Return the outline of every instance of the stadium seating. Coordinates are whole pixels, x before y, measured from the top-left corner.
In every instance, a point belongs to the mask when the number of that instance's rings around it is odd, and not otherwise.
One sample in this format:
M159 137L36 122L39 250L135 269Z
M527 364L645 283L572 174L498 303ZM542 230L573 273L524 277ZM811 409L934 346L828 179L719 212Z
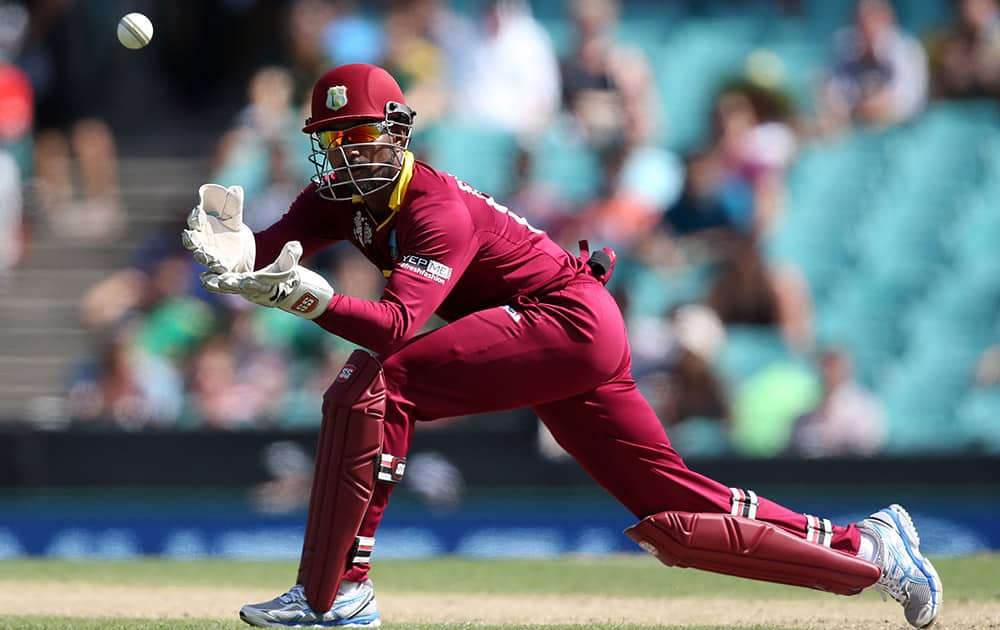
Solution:
M424 131L414 142L414 149L425 148L430 162L439 168L465 180L475 187L502 199L511 189L513 183L514 161L516 142L512 134L470 123L465 124L449 121L448 127L436 126Z
M998 418L1000 418L1000 387L995 386L990 388L983 388L974 390L967 394L960 402L957 409L957 429L965 440L965 446L975 449L980 449L990 453L1000 454L1000 430L998 430Z
M890 452L948 451L969 446L997 447L1000 427L988 414L1000 410L1000 396L991 391L970 391L972 361L994 338L1000 303L1000 214L996 213L995 197L1000 188L1000 115L994 102L935 103L916 121L888 132L853 131L846 137L805 146L789 177L790 198L785 215L767 241L768 254L775 260L795 262L804 272L814 293L819 343L845 346L852 353L860 381L875 389L887 403L890 417Z
M668 435L674 448L688 457L706 458L723 456L731 453L726 427L719 419L697 417L687 419L676 425L668 428Z
M1000 453L1000 388L974 385L973 366L985 347L1000 342L1000 246L1000 112L995 102L936 102L914 121L890 130L853 130L835 138L806 140L788 175L788 205L764 240L771 261L794 264L804 272L814 300L818 345L843 345L853 357L858 378L886 402L890 422L889 452L902 453L976 448ZM806 114L829 55L832 32L850 22L856 0L804 0L800 3L732 2L724 0L633 0L623 3L615 38L648 54L661 104L659 146L684 153L706 141L714 95L725 80L745 74L751 53L762 52L763 74L780 83ZM21 299L0 309L10 359L0 363L6 400L18 402L57 393L65 355L82 352L87 342L76 320L75 301L84 287L128 259L131 252L123 245L72 248L42 233L13 290ZM518 144L511 134L449 119L439 126L418 129L413 146L435 165L502 199L514 189ZM140 241L154 233L175 230L178 208L189 208L196 185L206 178L207 164L173 160L123 163L122 181L142 182L123 190L127 206L144 209L131 217L129 240ZM531 146L531 178L552 188L571 204L582 204L595 197L603 181L598 155L554 126ZM657 315L702 297L709 271L706 267L653 270L633 263L623 251L613 289L623 288L635 316ZM773 328L732 327L716 366L725 382L736 387L771 366L801 361ZM237 159L222 166L211 178L245 185L250 199L268 184L268 156L263 145L248 144L233 152ZM725 428L714 420L695 419L672 430L672 438L690 454L724 454ZM903 27L920 36L943 25L952 13L950 0L894 1ZM573 27L567 18L567 3L531 0L534 13L549 32L560 55L572 47ZM449 0L454 8L473 15L487 4L479 0ZM295 343L292 332L277 325L268 328L274 343ZM75 268L67 287L52 284L80 259L88 263ZM36 347L34 334L12 332L30 325L47 338ZM290 147L289 155L304 155L306 146ZM41 327L64 331L61 337ZM297 131L293 142L306 142Z

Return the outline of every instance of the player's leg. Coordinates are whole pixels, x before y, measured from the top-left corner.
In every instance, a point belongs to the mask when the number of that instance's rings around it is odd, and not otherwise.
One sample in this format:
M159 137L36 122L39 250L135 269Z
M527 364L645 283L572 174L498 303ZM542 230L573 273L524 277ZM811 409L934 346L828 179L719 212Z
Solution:
M626 369L617 377L587 393L576 397L536 407L536 411L558 441L587 471L598 482L640 519L666 510L731 514L769 522L797 535L839 550L856 553L860 535L853 525L842 527L833 525L827 520L793 511L749 490L733 488L689 469L670 443L661 423L640 392Z
M376 479L382 477L378 469L383 449L383 419L386 403L386 389L380 363L366 351L355 351L324 396L322 422L318 439L314 476L297 584L290 591L270 601L243 606L240 617L251 625L270 627L313 625L344 627L378 627L380 622L371 582L341 585L341 575L351 559L364 552L364 541L355 537L371 498Z
M527 301L514 307L493 308L478 312L410 341L386 360L379 375L385 382L384 409L372 402L379 382L372 373L351 365L350 380L360 385L350 395L335 383L324 399L324 419L319 441L316 474L299 577L301 583L280 598L244 608L244 620L261 625L286 625L300 613L314 616L331 626L357 622L360 615L369 626L377 623L373 593L367 575L377 529L396 481L402 476L415 421L521 407L569 396L592 388L616 372L626 360L623 331L598 331L599 315L589 306L574 300L572 313L567 302L554 295L550 304ZM334 479L351 479L348 490L337 495ZM369 437L346 442L333 436L357 433ZM374 462L375 453L380 454L377 476L372 463L365 470L362 461ZM605 291L590 279L580 281L607 296ZM359 609L354 604L371 595L369 603ZM321 615L313 611L325 610L333 600L333 609ZM354 614L339 616L350 604ZM615 308L608 296L602 307ZM382 437L374 438L375 423ZM352 431L366 426L373 431ZM373 424L372 412L381 419ZM362 477L375 483L362 483Z
M559 305L526 304L512 308L494 308L475 313L413 340L387 359L384 364L388 395L385 415L383 452L404 459L410 447L415 422L530 406L543 401L558 399L592 388L619 370L625 361L624 329L600 334L588 324L568 325ZM357 536L375 544L376 532L395 484L377 483ZM344 579L352 583L367 580L369 563L360 558L346 572ZM587 281L605 295L603 287ZM590 323L598 319L591 314Z
M941 583L931 563L920 555L918 534L904 509L894 505L857 524L844 527L824 525L816 529L818 518L796 512L747 491L737 491L688 469L669 443L664 430L626 372L622 376L580 396L535 407L555 438L597 481L643 521L625 532L666 564L699 568L740 576L815 588L848 595L872 585L901 602L908 621L916 627L926 627L935 619L941 603ZM862 536L872 550L859 555Z

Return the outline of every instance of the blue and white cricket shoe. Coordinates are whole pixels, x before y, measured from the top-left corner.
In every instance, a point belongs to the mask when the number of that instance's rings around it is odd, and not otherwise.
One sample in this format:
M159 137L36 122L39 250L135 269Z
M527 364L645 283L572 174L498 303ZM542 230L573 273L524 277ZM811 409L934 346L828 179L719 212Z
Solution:
M876 541L876 548L873 562L882 568L881 576L874 586L885 595L889 595L903 606L906 620L915 628L927 628L934 622L940 609L942 598L942 583L934 567L919 551L919 536L907 511L898 504L892 504L858 523L858 528Z
M353 627L378 628L381 624L372 583L370 579L363 582L342 582L332 609L320 615L314 612L308 604L303 585L296 585L283 595L265 602L245 605L240 610L240 618L249 625L260 627L305 628L332 628Z

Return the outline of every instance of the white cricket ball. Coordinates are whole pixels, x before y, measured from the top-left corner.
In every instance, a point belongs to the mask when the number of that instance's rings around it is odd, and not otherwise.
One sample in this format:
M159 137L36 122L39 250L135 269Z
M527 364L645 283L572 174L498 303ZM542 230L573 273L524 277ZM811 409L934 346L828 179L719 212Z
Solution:
M144 47L149 44L153 36L153 26L149 18L140 13L134 12L122 17L119 21L117 27L117 36L121 44L127 48L132 49L139 49Z

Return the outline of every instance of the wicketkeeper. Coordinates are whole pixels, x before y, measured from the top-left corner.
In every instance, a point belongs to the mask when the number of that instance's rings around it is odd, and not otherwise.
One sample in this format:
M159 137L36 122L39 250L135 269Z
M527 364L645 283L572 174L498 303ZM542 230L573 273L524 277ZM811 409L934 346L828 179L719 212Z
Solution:
M383 68L352 63L329 71L315 84L304 132L311 136L316 174L280 220L255 235L242 222L242 189L206 184L183 235L184 244L209 270L201 276L207 290L232 294L312 320L330 332L376 352L355 351L324 395L313 489L296 585L271 601L243 606L239 616L250 625L269 627L329 626L374 627L381 625L369 569L377 530L392 491L403 475L415 422L530 406L559 442L595 480L640 519L625 533L664 563L847 594L873 586L899 601L911 625L926 628L939 613L943 587L931 563L920 554L918 535L906 510L894 504L855 524L840 527L821 517L795 512L746 489L731 488L688 469L633 380L625 328L619 308L604 286L613 271L614 253L572 256L517 214L460 180L415 159L407 149L415 116L394 79ZM301 259L339 241L348 241L384 273L388 283L377 302L338 294L324 278L300 264ZM426 334L416 334L434 312L449 323Z

